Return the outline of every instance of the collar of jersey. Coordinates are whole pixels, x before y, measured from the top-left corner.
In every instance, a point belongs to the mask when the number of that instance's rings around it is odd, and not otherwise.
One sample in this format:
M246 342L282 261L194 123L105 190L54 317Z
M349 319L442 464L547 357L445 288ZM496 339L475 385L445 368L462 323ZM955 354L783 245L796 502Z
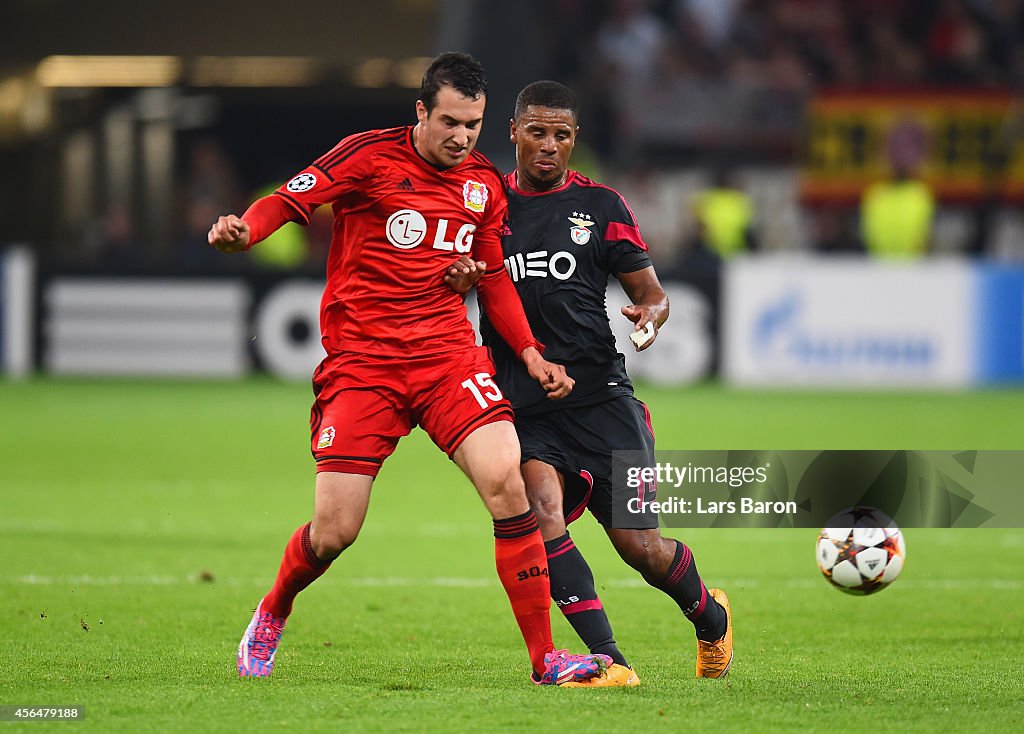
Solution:
M575 180L577 174L574 170L569 169L564 183L556 188L540 192L530 192L520 189L517 182L516 170L511 171L506 177L508 183L511 190L519 195L526 196L542 196L563 191Z

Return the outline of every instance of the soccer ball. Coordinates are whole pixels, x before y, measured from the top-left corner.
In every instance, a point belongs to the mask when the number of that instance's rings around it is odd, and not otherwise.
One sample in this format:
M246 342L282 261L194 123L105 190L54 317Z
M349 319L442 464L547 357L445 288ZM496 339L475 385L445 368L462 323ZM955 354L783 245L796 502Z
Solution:
M850 594L867 595L884 589L898 577L903 567L906 554L906 547L902 532L888 516L873 507L858 506L843 511L832 518L818 536L816 552L818 567L826 579L837 588Z

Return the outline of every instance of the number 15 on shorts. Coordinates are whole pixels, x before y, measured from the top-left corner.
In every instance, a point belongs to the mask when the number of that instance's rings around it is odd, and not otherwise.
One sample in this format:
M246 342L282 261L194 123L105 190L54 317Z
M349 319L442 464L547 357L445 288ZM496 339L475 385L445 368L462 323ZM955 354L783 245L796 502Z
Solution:
M503 396L500 390L489 374L485 372L480 372L475 374L473 379L468 379L460 383L462 387L469 390L477 401L481 408L487 408L489 404L503 400Z

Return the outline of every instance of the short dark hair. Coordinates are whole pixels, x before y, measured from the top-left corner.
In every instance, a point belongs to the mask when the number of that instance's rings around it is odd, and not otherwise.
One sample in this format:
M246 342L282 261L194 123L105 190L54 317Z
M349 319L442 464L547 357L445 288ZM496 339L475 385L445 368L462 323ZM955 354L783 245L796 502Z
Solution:
M478 61L468 54L459 52L444 52L433 59L423 76L418 99L423 102L429 114L436 104L438 92L442 86L450 86L462 95L475 100L487 94L487 83L483 67Z
M514 119L518 120L525 113L528 106L537 106L571 111L574 119L578 121L579 115L579 100L573 91L561 83L548 80L543 80L531 83L521 90L516 100L514 112Z

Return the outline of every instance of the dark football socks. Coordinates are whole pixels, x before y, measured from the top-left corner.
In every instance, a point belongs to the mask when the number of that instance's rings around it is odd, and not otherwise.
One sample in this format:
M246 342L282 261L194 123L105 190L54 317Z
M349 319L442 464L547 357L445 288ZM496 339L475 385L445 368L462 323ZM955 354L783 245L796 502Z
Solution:
M534 672L540 675L545 671L544 655L554 649L550 624L550 589L548 577L548 566L543 542L533 510L514 517L494 520L495 552L497 573L510 601L513 612L527 647Z
M698 639L707 642L713 642L719 639L725 634L727 622L725 611L710 595L700 577L690 549L676 539L676 550L674 558L664 578L657 582L647 581L653 586L660 589L673 599L694 626Z
M551 596L567 620L591 653L609 655L615 664L629 665L616 645L610 623L596 592L593 574L581 553L567 532L560 537L544 543L550 575Z
M294 600L298 593L308 586L325 572L332 563L319 560L313 551L310 539L310 524L307 523L295 531L287 544L276 580L271 590L264 599L263 610L269 612L274 616L286 618L291 612Z

